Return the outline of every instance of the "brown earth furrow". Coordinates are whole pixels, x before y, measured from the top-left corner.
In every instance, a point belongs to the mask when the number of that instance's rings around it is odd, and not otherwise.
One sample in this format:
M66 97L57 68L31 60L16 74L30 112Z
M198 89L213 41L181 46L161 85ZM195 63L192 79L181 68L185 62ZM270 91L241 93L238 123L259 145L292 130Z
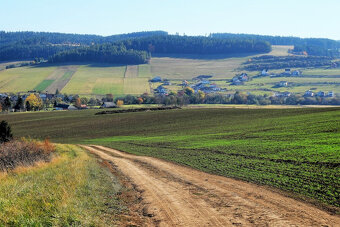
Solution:
M339 216L332 215L311 205L290 198L268 189L268 188L224 177L212 175L189 168L154 158L141 156L137 156L125 153L112 149L100 146L83 146L87 149L104 159L111 161L143 191L143 197L148 207L148 212L153 215L159 220L161 226L275 226L339 226L340 220Z

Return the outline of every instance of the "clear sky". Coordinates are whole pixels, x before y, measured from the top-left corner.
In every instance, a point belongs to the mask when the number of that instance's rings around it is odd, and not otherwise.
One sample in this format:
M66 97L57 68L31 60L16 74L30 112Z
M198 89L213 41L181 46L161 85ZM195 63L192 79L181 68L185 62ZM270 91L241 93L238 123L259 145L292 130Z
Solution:
M340 0L0 0L0 30L11 31L43 31L73 33L108 35L140 31L161 30L167 31L172 34L177 33L191 35L203 35L215 32L241 33L309 37L322 37L340 40Z

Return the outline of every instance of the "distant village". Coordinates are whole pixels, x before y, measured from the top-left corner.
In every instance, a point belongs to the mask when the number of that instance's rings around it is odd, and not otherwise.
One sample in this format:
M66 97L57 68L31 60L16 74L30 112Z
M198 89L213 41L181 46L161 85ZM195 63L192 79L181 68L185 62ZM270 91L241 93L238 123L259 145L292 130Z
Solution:
M26 111L49 110L77 110L93 108L116 108L117 106L113 99L113 96L110 94L100 100L93 98L88 99L83 97L81 98L77 95L72 95L60 94L57 90L56 94L41 93L34 90L23 93L17 94L8 94L0 93L0 111L17 112Z
M56 94L45 93L34 91L36 90L15 94L0 93L0 111L14 112L23 111L50 110L77 110L93 108L115 108L121 106L126 100L126 104L141 104L148 98L148 104L156 103L163 104L169 103L165 98L171 95L176 96L178 100L182 99L180 93L172 92L166 87L173 85L180 87L184 90L191 89L193 94L203 93L207 96L216 94L221 96L220 100L230 100L234 98L234 94L230 94L226 87L222 88L215 83L212 75L200 75L193 78L190 81L184 80L180 83L172 84L170 80L157 76L153 78L148 82L157 86L153 91L154 96L164 97L161 101L150 98L147 94L143 94L149 98L135 97L128 95L120 100L114 99L112 94L108 94L101 99L80 97L77 95L60 94L57 89ZM243 85L255 78L264 77L268 76L272 78L277 77L297 77L302 75L302 72L298 70L291 71L290 69L286 69L282 72L277 74L268 72L265 68L259 75L250 77L245 73L236 74L232 79L224 81L231 86L236 86ZM301 95L305 98L335 98L334 91L317 91L311 88ZM284 99L291 97L293 93L287 91L281 92L273 92L271 102L273 102L273 98ZM272 88L280 88L289 87L292 85L287 81L280 81ZM338 104L338 99L332 103ZM227 103L230 101L220 101L221 102ZM170 101L175 105L174 100ZM207 102L203 100L199 102ZM197 102L197 100L190 102ZM249 92L247 95L250 96Z
M223 92L228 90L226 88L222 88L217 85L209 80L214 76L210 75L199 75L201 76L193 77L191 85L187 80L183 80L181 84L178 85L183 88L188 87L192 88L195 92L201 91L207 94L212 93ZM280 73L270 73L267 69L263 69L259 75L252 77L255 78L264 77L268 76L272 78L279 77L297 77L302 76L302 71L298 70L292 70L288 68ZM162 80L162 77L157 76L150 80L151 83L163 83L153 90L155 94L168 95L169 91L165 86L171 85L170 81L166 79ZM252 79L245 73L241 73L235 75L230 81L226 81L232 86L244 85L244 84ZM306 97L329 97L331 98L335 96L333 91L318 91L306 90L303 96ZM287 91L285 92L274 92L273 95L275 97L288 97L292 95L292 93ZM272 88L289 87L290 83L287 81L280 81Z

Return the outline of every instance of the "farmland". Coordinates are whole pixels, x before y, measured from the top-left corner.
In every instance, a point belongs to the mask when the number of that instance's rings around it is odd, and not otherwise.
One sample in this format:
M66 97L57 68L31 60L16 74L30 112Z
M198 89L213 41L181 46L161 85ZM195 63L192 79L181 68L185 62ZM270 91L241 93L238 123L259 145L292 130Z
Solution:
M314 68L293 68L290 70L300 70L304 73L298 77L280 77L272 78L268 77L254 78L243 85L235 86L230 86L230 79L238 73L245 72L251 77L258 75L259 71L250 71L242 70L242 64L251 58L260 55L199 55L171 54L165 55L155 54L151 59L149 64L135 65L89 64L50 64L41 66L16 68L0 71L0 92L24 92L30 90L35 90L43 92L54 93L57 89L63 93L72 94L78 94L82 96L99 96L111 93L115 96L123 96L128 94L135 95L140 95L144 93L152 93L152 90L162 83L149 84L148 80L156 76L160 76L164 79L168 79L171 83L171 85L164 86L171 91L177 91L183 88L180 85L184 79L192 83L191 79L199 75L212 75L211 82L222 88L226 89L224 93L232 94L238 91L249 92L253 94L260 95L266 94L271 95L275 92L280 92L287 91L302 94L307 90L311 89L315 91L333 91L335 94L340 92L340 71L337 67L331 69L326 67ZM269 54L276 56L284 56L291 55L287 52L293 46L273 46L272 50ZM281 81L288 81L289 87L274 87ZM270 70L270 73L282 73L283 69Z
M303 108L299 109L191 109L138 113L115 114L102 116L94 115L98 111L93 110L74 112L44 113L31 113L7 115L2 115L0 119L7 119L12 126L14 134L18 137L29 135L34 138L44 138L49 136L52 141L66 143L82 143L103 145L135 154L151 156L171 161L207 172L219 175L226 176L279 188L304 198L310 198L319 203L338 206L340 178L339 174L340 144L340 113L339 108Z

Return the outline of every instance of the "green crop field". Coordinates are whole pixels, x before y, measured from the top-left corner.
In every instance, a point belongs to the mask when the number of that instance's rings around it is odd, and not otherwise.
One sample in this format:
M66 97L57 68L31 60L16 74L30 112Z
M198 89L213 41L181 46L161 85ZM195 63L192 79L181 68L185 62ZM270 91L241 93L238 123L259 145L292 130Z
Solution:
M36 138L50 137L52 141L64 143L76 143L99 144L140 155L152 156L175 162L215 174L226 176L275 187L314 199L320 203L331 205L339 207L340 183L340 108L263 109L220 109L190 109L105 115L95 115L96 110L68 112L22 113L0 116L0 120L5 119L12 125L14 135L18 137L29 136Z
M50 86L55 80L46 80L48 79L44 80L39 84L36 86L34 90L41 91L47 90L45 89Z

